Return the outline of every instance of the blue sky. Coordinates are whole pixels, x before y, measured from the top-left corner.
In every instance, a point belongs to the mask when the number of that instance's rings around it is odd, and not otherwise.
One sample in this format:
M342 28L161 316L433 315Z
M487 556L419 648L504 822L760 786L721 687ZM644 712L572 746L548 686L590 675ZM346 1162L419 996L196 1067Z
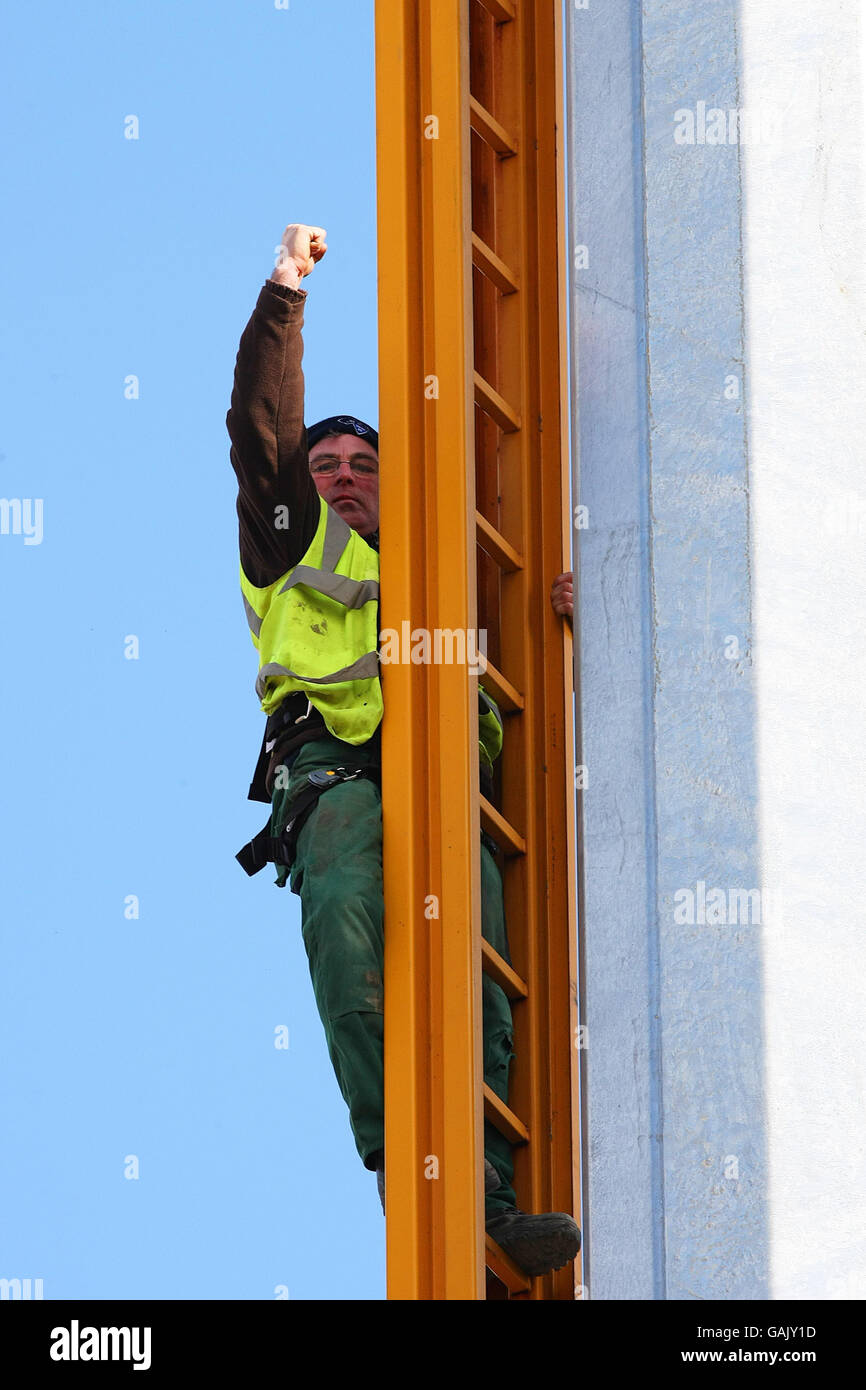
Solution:
M43 499L42 541L0 534L5 659L0 680L3 737L2 1092L0 1277L43 1278L45 1298L271 1299L282 1284L293 1299L384 1298L384 1228L373 1177L360 1166L314 1005L294 895L276 888L270 870L249 881L233 857L267 812L245 798L261 738L255 663L238 589L235 491L225 426L236 348L287 221L315 222L328 230L329 253L310 278L304 345L308 421L343 410L377 421L373 0L292 0L287 12L267 0L81 0L75 5L7 6L3 23L3 218L0 498ZM140 139L124 139L126 116L139 117ZM139 400L123 397L128 374L140 378ZM289 1050L273 1047L278 1025L289 1028ZM138 1156L139 1179L124 1177L127 1155ZM124 917L129 894L139 898L139 919ZM138 637L139 659L124 658L128 636Z

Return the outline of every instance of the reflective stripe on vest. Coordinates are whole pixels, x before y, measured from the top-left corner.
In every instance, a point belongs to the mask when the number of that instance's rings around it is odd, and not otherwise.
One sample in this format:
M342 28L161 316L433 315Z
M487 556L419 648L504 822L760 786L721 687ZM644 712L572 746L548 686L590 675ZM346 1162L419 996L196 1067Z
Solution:
M265 713L271 713L289 691L302 690L321 713L329 732L351 744L363 743L374 734L383 714L378 651L378 553L320 498L320 520L313 540L299 564L262 590L251 584L241 569L242 596L251 637L261 656L255 687ZM502 721L498 706L478 683L479 756L490 771L503 746ZM304 640L309 631L326 638L325 650L344 663L322 675L297 670L300 655L313 653ZM343 566L351 571L347 574L335 573L349 546L352 552ZM270 680L283 683L283 688L268 685ZM318 640L316 653L321 659L322 643ZM285 608L294 599L296 607Z
M282 593L299 584L303 584L320 592L350 608L361 608L363 604L379 597L379 585L377 581L357 581L302 564L298 564L279 592Z
M323 677L304 676L278 663L268 663L260 669L256 682L256 690L260 697L264 698L267 676L284 676L314 684L326 684L371 677L377 675L379 662L377 653L369 653L350 665Z
M371 738L383 715L378 652L378 553L320 498L320 515L316 533L301 562L265 588L256 588L240 570L243 599L250 635L261 657L255 688L265 712L270 714L290 691L302 690L322 715L329 732L349 743L358 744Z
M501 752L503 740L503 730L501 714L496 703L479 682L478 691L479 739L481 760L492 772L492 764Z

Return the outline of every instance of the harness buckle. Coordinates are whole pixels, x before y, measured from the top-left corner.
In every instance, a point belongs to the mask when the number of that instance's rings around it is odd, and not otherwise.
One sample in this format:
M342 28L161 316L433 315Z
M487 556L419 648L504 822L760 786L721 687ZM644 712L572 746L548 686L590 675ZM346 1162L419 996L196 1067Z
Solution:
M362 775L362 769L350 772L344 766L333 769L315 769L308 774L308 781L315 787L324 788L333 784L334 780L341 781L353 780Z

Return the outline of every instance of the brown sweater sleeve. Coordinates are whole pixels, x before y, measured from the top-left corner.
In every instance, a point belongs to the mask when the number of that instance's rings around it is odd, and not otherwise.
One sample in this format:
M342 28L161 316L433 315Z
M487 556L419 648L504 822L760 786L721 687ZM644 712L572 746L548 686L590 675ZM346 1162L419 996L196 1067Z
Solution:
M231 442L231 462L238 481L237 507L241 564L247 577L256 587L266 587L299 562L314 537L320 514L319 495L309 472L304 415L304 393L302 328L306 293L268 281L260 292L256 306L240 340L234 375L234 384L226 423ZM276 526L277 506L288 508L288 526Z

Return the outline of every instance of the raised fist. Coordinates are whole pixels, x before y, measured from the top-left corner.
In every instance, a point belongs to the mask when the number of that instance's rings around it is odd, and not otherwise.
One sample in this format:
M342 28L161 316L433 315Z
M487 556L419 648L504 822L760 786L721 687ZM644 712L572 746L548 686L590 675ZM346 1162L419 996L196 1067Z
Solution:
M280 284L297 288L302 278L311 273L315 265L324 255L327 249L325 228L302 224L289 224L284 231L281 243L277 250L276 267L271 279Z

